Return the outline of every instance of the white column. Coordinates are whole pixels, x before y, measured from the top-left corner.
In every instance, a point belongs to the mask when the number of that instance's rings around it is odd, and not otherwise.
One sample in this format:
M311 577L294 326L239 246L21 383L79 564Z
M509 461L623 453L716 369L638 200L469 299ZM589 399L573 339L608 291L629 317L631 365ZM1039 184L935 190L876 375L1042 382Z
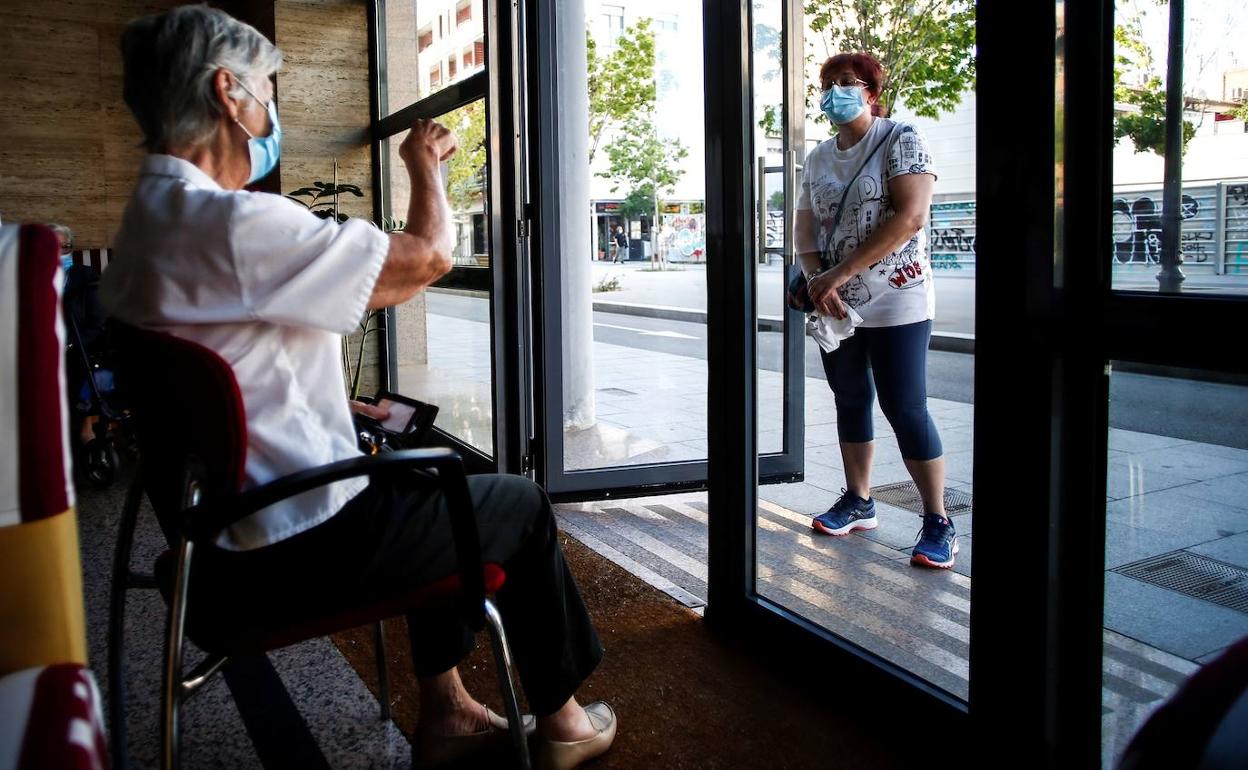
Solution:
M591 241L591 217L587 212L590 182L588 155L588 109L584 0L563 0L556 15L556 32L559 91L557 180L562 191L560 240L562 245L562 366L564 399L563 416L565 430L587 428L595 423L595 385L593 365L592 254L587 248Z

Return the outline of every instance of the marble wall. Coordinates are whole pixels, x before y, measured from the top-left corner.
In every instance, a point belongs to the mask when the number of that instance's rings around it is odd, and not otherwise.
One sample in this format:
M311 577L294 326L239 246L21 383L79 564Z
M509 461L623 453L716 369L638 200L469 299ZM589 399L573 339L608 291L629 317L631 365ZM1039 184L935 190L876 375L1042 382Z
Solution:
M367 3L363 0L277 0L273 3L276 41L284 55L284 64L277 81L278 104L284 133L280 176L281 192L288 193L317 181L332 182L336 158L339 184L357 184L364 196L339 195L339 212L354 217L373 219L372 169L369 139L370 112ZM367 339L360 393L374 394L380 381L378 346L382 335L372 334ZM352 362L358 355L358 333L349 339Z
M120 34L128 19L176 6L173 0L6 0L0 6L0 128L0 216L6 221L59 221L76 231L78 248L107 248L118 224L143 152L136 146L141 136L121 98Z

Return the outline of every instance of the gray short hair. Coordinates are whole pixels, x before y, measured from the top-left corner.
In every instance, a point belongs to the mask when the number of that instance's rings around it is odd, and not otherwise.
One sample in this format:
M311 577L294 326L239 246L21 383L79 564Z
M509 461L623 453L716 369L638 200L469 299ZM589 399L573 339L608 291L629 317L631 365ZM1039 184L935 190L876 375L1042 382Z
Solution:
M66 225L55 223L49 223L48 226L55 233L64 238L65 243L72 247L74 240L74 235L72 230Z
M210 135L225 107L217 100L213 79L218 69L226 69L242 79L255 92L258 83L274 74L282 64L282 52L255 29L219 10L203 5L190 5L134 20L127 25L121 40L124 68L124 98L144 133L143 147L159 153L173 146L200 143ZM241 97L245 92L236 87L230 95Z

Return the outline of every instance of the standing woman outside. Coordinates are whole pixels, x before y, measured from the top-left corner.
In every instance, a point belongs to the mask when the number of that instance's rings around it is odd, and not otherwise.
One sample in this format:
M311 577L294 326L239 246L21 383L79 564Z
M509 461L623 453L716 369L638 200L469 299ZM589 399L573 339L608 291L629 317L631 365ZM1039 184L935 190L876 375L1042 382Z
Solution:
M797 249L816 311L843 320L852 307L863 321L834 351L821 353L826 376L835 397L838 435L846 477L846 490L827 512L812 519L815 531L836 536L877 527L875 503L870 497L870 475L874 451L872 408L877 389L882 409L893 429L906 467L918 488L925 506L922 527L910 563L933 568L952 568L958 548L954 526L945 514L943 499L945 477L942 444L926 406L926 358L936 304L925 227L936 175L927 141L914 126L881 117L878 102L885 74L879 62L867 53L842 53L828 59L821 68L821 109L837 130L807 156L796 212Z

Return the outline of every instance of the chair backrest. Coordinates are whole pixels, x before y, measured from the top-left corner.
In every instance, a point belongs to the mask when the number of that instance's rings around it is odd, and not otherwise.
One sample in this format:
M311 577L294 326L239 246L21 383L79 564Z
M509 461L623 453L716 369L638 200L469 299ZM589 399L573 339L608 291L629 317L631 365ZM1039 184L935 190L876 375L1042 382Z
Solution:
M134 413L145 487L167 537L173 541L177 527L175 517L182 507L187 471L193 470L205 499L220 493L234 493L242 488L246 456L247 432L243 401L231 367L219 355L202 345L167 334L116 324L111 333L120 353L119 382Z
M68 441L68 418L64 388L64 332L60 304L59 245L51 229L38 225L0 226L0 370L7 374L0 378L0 587L0 674L37 665L85 662L86 650L81 573Z
M107 248L100 248L98 249L91 249L77 250L72 252L72 257L74 264L92 268L97 274L102 272L106 268L110 258L111 250Z

